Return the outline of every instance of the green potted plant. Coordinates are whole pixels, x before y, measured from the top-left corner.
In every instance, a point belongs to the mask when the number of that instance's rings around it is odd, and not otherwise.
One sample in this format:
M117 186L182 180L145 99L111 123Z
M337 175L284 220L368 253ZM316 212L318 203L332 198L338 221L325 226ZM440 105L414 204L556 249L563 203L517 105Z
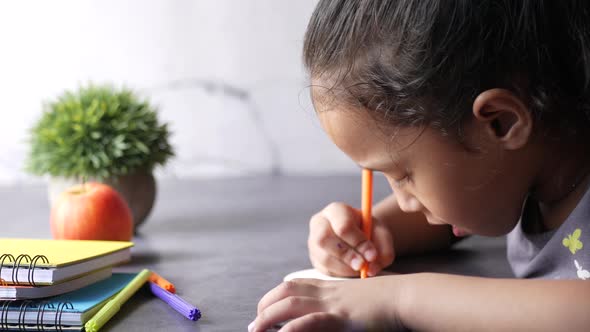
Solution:
M156 186L153 171L156 166L165 164L174 153L173 149L169 142L170 133L167 125L159 122L156 109L147 101L140 98L131 90L124 88L118 89L109 85L96 85L90 84L75 91L66 91L54 100L45 105L43 114L30 131L30 150L25 169L36 175L49 175L49 199L51 205L60 193L72 185L90 180L102 182L113 186L126 200L132 212L135 226L141 224L151 211L156 195Z

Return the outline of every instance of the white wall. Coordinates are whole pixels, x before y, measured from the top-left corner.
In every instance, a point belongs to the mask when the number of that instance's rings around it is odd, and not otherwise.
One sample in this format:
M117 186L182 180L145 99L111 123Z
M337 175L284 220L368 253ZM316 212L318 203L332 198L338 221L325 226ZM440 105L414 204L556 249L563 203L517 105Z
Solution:
M143 93L159 106L161 119L169 123L174 135L172 139L178 156L156 174L160 177L196 177L231 176L264 173L297 174L327 174L353 172L357 169L328 139L317 123L308 98L307 83L300 59L303 36L307 22L315 4L315 0L194 0L83 0L22 1L0 1L0 185L20 184L40 180L23 173L22 168L28 147L26 143L27 131L40 115L42 102L51 99L65 89L72 89L89 81L124 84Z

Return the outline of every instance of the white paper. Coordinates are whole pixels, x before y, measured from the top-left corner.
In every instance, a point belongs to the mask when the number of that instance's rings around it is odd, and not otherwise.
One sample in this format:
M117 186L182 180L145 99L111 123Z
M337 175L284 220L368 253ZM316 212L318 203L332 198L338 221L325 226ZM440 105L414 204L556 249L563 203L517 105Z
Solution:
M317 270L312 268L313 269L308 269L296 271L289 274L285 276L283 280L287 281L300 278L305 278L325 280L345 280L356 279L359 277L337 277L331 276L324 274ZM391 275L395 273L387 271L382 271L378 274L379 276L386 275Z

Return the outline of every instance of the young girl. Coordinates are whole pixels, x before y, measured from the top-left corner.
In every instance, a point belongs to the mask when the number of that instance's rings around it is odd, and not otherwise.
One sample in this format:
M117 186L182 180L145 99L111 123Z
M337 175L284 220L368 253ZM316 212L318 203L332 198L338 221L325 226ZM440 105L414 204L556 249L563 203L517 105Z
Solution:
M395 256L443 249L467 234L494 236L508 234L508 259L518 279L494 279L430 273L409 274L342 281L298 280L281 284L259 300L258 314L248 331L263 331L277 323L288 321L281 331L350 331L354 330L485 331L520 330L550 331L590 329L590 153L590 3L586 1L546 1L512 0L480 1L404 0L390 1L322 0L313 13L305 39L304 60L311 77L311 94L321 125L335 144L360 166L384 173L390 183L394 194L375 206L373 237L369 242L360 230L360 211L341 203L332 203L310 219L309 254L315 268L330 275L355 276L365 261L372 276L393 262Z

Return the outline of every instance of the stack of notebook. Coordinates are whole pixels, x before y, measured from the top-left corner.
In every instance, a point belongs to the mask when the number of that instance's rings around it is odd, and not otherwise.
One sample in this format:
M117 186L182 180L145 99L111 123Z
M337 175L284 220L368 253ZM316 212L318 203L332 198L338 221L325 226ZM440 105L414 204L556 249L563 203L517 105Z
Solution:
M134 278L136 274L112 274L113 266L130 260L132 243L116 241L81 241L14 239L0 239L0 330L34 331L45 330L81 330L86 322L113 296L122 289Z

